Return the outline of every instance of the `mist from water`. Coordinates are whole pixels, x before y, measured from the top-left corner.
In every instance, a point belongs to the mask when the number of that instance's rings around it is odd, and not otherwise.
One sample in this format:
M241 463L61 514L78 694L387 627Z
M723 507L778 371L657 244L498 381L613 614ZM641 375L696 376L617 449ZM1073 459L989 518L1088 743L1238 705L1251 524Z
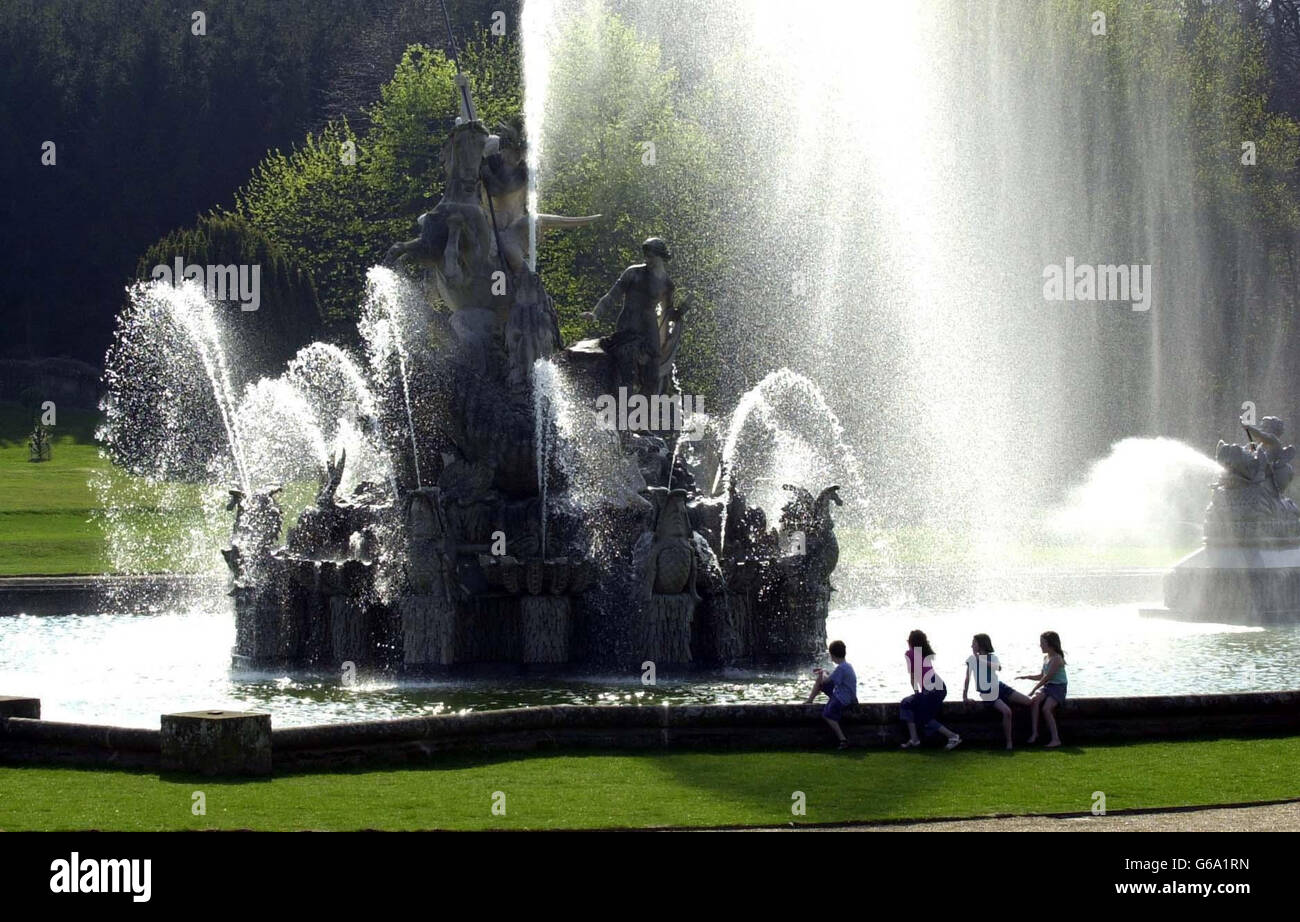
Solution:
M1089 34L1091 5L1005 0L838 4L827 14L754 0L684 0L669 7L650 0L530 0L525 7L524 54L530 138L537 145L541 208L546 209L547 182L577 150L594 159L584 170L628 171L640 137L603 156L592 153L571 94L631 72L620 32L596 24L609 11L676 73L673 103L709 140L701 148L717 178L694 197L722 196L721 217L705 230L720 251L706 278L692 276L692 253L678 249L672 267L681 292L707 285L714 298L733 402L765 375L785 366L817 386L862 465L873 525L910 528L912 542L966 535L978 554L998 555L1017 536L1049 519L1111 445L1131 436L1178 436L1200 445L1241 412L1211 389L1225 355L1209 264L1209 216L1195 193L1189 88L1169 83L1160 64L1179 55L1176 4L1164 16L1114 15L1109 38ZM1151 303L1047 301L1043 272L1066 262L1152 266ZM1117 75L1106 41L1142 44L1152 71ZM659 170L632 166L633 177L654 195L681 198ZM810 457L794 453L757 477L775 480ZM1277 393L1279 384L1257 365L1251 393ZM618 201L591 200L587 211L623 214ZM1124 451L1111 465L1148 461ZM1144 533L1136 524L1112 537Z
M1108 455L1093 464L1083 482L1072 490L1064 506L1050 519L1056 533L1088 544L1161 547L1187 547L1200 542L1211 487L1222 468L1212 458L1176 440L1132 438L1115 444Z

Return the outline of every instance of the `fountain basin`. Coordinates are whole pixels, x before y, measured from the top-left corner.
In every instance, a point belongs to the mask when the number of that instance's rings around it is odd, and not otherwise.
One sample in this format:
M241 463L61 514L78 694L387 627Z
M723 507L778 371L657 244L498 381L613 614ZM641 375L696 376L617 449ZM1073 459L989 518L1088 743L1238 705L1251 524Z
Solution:
M690 705L795 702L808 695L813 659L797 668L659 669L654 684L647 684L642 669L579 669L561 664L466 665L415 676L358 667L353 682L337 669L293 670L277 667L231 672L229 653L236 631L230 612L212 613L197 608L158 615L106 614L0 618L0 670L10 691L42 699L42 714L47 720L157 728L159 714L212 708L273 713L276 727L418 717L544 705ZM1045 628L1060 631L1071 675L1071 697L1114 697L1278 691L1296 687L1293 664L1300 656L1300 624L1253 627L1139 618L1138 607L1156 602L1158 589L1129 603L1075 604L1032 602L974 604L941 609L904 604L836 610L826 625L829 637L846 641L863 701L897 701L909 693L902 653L910 629L925 629L937 651L936 668L951 688L950 701L959 697L964 659L974 631L990 633L1007 676L1033 673L1042 661L1036 638ZM1006 680L1026 692L1029 684Z
M1151 616L1247 625L1300 624L1300 547L1210 546L1198 549L1176 564L1164 581L1165 608L1143 610Z

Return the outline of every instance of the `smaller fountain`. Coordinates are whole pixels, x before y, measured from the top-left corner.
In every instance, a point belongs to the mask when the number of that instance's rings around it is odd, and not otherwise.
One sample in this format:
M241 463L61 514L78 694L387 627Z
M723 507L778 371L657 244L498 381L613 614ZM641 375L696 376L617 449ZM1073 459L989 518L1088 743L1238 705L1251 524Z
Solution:
M1300 622L1300 510L1285 492L1294 475L1295 445L1283 445L1284 424L1278 417L1265 417L1256 425L1243 423L1249 441L1245 445L1219 442L1215 457L1221 468L1205 518L1204 546L1180 561L1164 581L1166 612L1148 612L1193 620L1257 625Z

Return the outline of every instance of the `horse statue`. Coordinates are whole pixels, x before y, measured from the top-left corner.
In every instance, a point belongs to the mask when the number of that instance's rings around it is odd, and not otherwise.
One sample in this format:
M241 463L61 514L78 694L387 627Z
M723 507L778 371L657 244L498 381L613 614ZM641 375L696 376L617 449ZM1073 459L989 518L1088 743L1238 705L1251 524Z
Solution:
M493 302L493 272L499 268L492 224L479 196L480 169L489 135L480 122L457 124L443 150L442 159L446 176L445 193L434 209L421 215L418 220L420 232L416 238L393 245L386 253L383 263L392 266L406 259L431 270L439 297L454 312L471 307L483 307Z

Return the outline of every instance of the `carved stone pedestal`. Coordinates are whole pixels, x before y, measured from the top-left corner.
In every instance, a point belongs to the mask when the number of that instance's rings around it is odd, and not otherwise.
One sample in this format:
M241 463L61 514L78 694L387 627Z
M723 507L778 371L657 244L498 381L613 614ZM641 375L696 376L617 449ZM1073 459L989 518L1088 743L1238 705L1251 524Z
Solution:
M456 620L455 611L443 594L408 595L399 603L403 637L404 663L409 666L448 665L456 662Z
M658 665L690 663L691 659L690 643L692 622L697 601L690 593L671 595L652 594L642 613L642 653L637 654Z
M538 595L520 597L520 627L523 663L567 663L569 656L570 624L570 606L567 597Z
M332 596L328 598L329 624L333 662L338 663L350 662L361 663L370 660L372 646L370 638L371 616L368 609L350 598L342 596Z
M234 588L232 595L235 601L236 617L236 641L234 653L252 663L275 661L283 655L283 608L277 596L271 591L246 586Z

